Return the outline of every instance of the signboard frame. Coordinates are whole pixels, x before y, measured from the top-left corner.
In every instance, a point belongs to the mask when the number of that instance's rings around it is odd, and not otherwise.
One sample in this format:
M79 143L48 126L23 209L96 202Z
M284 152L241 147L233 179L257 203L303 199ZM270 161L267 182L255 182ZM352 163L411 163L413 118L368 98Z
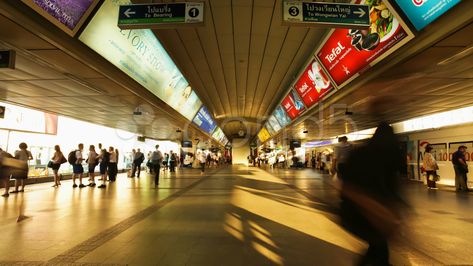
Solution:
M325 66L321 60L318 55L319 53L335 31L338 30L343 30L341 29L333 29L327 32L317 48L314 53L314 56L330 79L333 86L338 90L346 86L361 75L366 71L385 59L387 57L394 53L413 39L415 38L415 34L404 20L404 19L391 4L388 0L384 0L383 2L398 21L400 26L406 32L407 36L403 39L391 47L359 71L343 82L344 83L339 84L335 81L330 72ZM356 0L352 0L352 3L357 1Z
M102 0L93 0L89 7L84 13L73 29L69 29L66 25L62 23L56 18L43 9L31 0L21 0L22 3L26 5L32 9L40 15L47 20L52 23L73 38L77 34L92 13L102 2Z
M205 12L205 1L194 1L192 2L183 2L161 3L143 3L124 5L120 5L119 10L119 14L118 18L117 25L120 29L170 29L182 27L186 27L193 26L191 27L200 26L205 26L205 18L204 20ZM187 5L202 5L202 14L197 16L203 18L201 22L166 22L128 23L120 23L120 15L122 8L130 8L133 6L166 6L170 4L173 5L185 5L185 15L189 11Z
M282 3L282 24L286 26L300 26L305 27L342 28L365 29L370 27L369 6L360 4L348 3L339 3L319 2L301 1L287 0L283 0ZM367 14L367 17L368 21L357 23L342 23L334 21L304 21L304 9L302 6L307 3L308 4L322 5L345 6L355 6L365 14ZM286 19L286 5L300 5L302 10L298 10L298 14L293 16L301 16L301 21L293 20L295 21L289 21L289 19ZM365 9L369 11L366 13Z

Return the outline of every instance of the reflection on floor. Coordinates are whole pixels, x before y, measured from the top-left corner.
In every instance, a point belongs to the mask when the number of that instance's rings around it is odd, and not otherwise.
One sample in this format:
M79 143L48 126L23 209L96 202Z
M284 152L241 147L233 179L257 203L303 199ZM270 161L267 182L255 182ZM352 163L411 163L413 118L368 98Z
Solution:
M298 171L277 169L269 172L254 167L234 166L208 170L204 176L196 169L179 170L176 174L165 173L158 189L154 189L151 178L132 179L120 175L117 182L109 185L104 191L94 188L73 189L69 180L59 188L51 188L49 184L32 185L23 193L0 200L0 264L31 263L69 264L202 265L353 265L366 248L365 244L342 229L337 223L336 215L332 213L338 202L338 195L331 185L328 177L309 170ZM394 265L451 264L473 264L473 258L468 254L458 259L443 253L455 248L461 251L472 245L471 241L466 247L443 245L433 250L434 242L424 243L423 238L433 242L441 239L451 244L467 242L460 239L472 230L471 226L461 230L462 234L446 234L449 226L438 220L432 221L435 216L458 216L458 209L442 209L444 196L452 204L450 195L441 195L448 192L438 191L438 195L418 196L411 200L417 215L410 219L421 225L409 226L402 238L410 241L394 243L392 258ZM473 217L466 214L457 218L455 225L469 225ZM418 186L409 187L410 196L429 193ZM469 200L469 195L455 204L463 211ZM432 232L441 232L442 236L428 235ZM415 209L418 204L429 208ZM440 225L441 231L436 231L435 225ZM25 216L23 220L18 219L19 215ZM439 213L443 210L452 214Z

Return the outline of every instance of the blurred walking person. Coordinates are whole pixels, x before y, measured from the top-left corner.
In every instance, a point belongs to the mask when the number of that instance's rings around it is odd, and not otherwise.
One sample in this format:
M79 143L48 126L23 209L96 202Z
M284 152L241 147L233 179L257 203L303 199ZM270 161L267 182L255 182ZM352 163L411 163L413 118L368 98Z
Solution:
M52 162L52 167L54 178L54 183L53 187L57 187L61 185L60 180L60 176L58 173L60 167L63 163L67 162L67 160L61 150L59 145L55 145L54 150L56 151L55 152L51 160Z
M133 168L132 172L131 177L135 177L136 172L138 174L136 175L139 179L141 170L141 165L145 159L144 154L139 150L141 149L136 149L138 150L134 153L133 162Z
M201 152L200 153L198 159L200 164L201 172L201 174L204 174L205 170L206 162L207 157L203 151Z
M464 191L468 192L469 191L467 180L468 166L466 161L465 154L467 147L463 145L461 145L455 153L453 153L452 159L452 163L454 167L455 175L455 183L456 191Z
M340 216L342 224L345 228L364 240L370 245L358 265L389 265L389 257L388 238L398 229L400 222L400 208L403 204L399 194L399 174L402 168L402 157L396 137L390 125L383 121L377 128L375 133L366 145L359 147L352 152L347 160L345 173L341 175L342 181L341 195L342 199ZM370 167L366 167L366 162L370 162Z
M23 142L19 144L19 148L20 150L15 151L15 155L14 158L23 161L28 165L28 161L33 159L31 152L26 148L28 147L26 143ZM25 181L28 177L26 173L26 175L23 175L15 177L15 190L10 193L13 193L24 192L25 185ZM21 184L21 188L20 190L18 189L20 184Z
M153 170L155 174L155 186L158 186L159 184L160 167L163 162L163 156L161 152L160 150L159 152L159 145L157 145L155 146L156 150L151 154L151 163L153 166Z
M5 189L4 194L0 195L3 197L8 197L9 195L9 185L10 175L11 177L10 171L7 170L7 167L4 162L5 162L7 158L12 158L14 157L10 154L4 151L0 148L0 180L3 184Z
M352 146L351 148L351 144L348 143L348 138L345 136L338 138L338 144L334 149L334 156L332 163L332 173L337 173L338 178L339 178L343 179L343 175L345 174L346 163L350 153Z
M434 157L431 153L432 149L433 149L431 145L427 145L425 148L425 151L423 159L423 168L425 169L426 173L427 185L429 189L436 189L437 173L438 172L436 172L439 168L436 161Z

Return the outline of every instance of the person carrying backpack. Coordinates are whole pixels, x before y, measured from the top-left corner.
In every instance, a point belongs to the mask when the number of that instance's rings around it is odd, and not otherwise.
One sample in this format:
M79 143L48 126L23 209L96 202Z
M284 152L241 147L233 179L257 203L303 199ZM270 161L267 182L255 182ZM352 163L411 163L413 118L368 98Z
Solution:
M79 180L79 188L87 187L82 182L84 170L82 164L83 160L84 160L82 152L84 146L81 142L78 146L78 150L72 151L69 153L68 157L68 161L73 167L73 176L72 174L73 182L73 188L77 188L76 179L78 176Z

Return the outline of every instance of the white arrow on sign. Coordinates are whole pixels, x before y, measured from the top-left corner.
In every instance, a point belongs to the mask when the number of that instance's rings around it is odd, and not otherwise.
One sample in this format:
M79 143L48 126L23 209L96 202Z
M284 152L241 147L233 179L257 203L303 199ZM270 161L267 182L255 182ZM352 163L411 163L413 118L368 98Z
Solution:
M355 11L352 13L357 14L358 14L360 18L364 16L366 13L363 9L359 8L358 11Z
M135 11L131 11L131 8L128 8L124 13L124 15L128 18L130 18L130 15L133 15L137 13Z

